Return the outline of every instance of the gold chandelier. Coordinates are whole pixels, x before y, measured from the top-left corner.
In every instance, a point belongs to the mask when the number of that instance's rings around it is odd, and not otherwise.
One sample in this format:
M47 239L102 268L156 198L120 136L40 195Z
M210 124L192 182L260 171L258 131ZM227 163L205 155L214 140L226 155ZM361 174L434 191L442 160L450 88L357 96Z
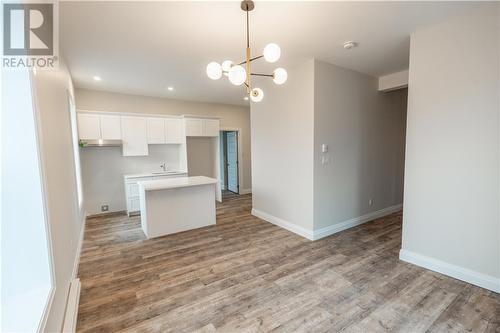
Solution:
M213 80L219 80L223 75L227 76L230 82L235 85L245 85L246 89L246 93L250 95L250 99L254 102L261 102L264 96L262 89L252 86L251 76L255 76L268 77L272 78L274 83L280 85L286 82L287 78L287 74L286 70L282 68L278 68L274 70L273 74L251 73L250 62L258 59L263 58L268 62L273 63L279 60L281 53L280 47L274 43L269 43L264 47L263 54L252 58L251 56L249 38L249 12L253 10L255 6L253 1L249 0L241 1L241 9L246 12L246 39L247 43L246 52L246 60L239 63L234 63L230 60L225 60L220 64L216 62L210 62L206 68L206 72L209 78Z

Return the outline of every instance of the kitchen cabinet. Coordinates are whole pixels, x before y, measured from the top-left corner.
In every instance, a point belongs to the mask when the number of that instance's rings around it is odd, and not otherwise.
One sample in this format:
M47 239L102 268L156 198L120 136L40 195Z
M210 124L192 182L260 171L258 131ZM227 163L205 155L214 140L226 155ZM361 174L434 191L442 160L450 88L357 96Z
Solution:
M104 140L122 140L121 127L121 117L112 115L100 115L100 122L101 138Z
M78 122L78 131L79 139L84 140L97 140L101 139L100 122L100 116L91 114L83 114L79 113L77 116Z
M207 136L212 137L219 136L219 120L217 119L204 119L204 129L203 136Z
M118 140L122 139L121 130L120 116L94 114L78 113L78 129L79 139L84 140L97 140L101 139L106 140Z
M186 118L185 121L185 128L186 136L210 137L214 137L219 135L219 119L208 119Z
M186 136L203 136L203 119L193 119L187 118L189 119L185 119L185 128Z
M179 144L183 142L182 119L170 118L148 118L148 144Z
M148 144L164 144L165 142L165 119L163 118L147 118L147 128Z
M182 119L165 119L165 133L166 131L165 139L165 143L170 144L178 144L183 143L183 124Z
M148 134L147 117L123 116L121 118L122 137L123 151L123 156L148 156Z

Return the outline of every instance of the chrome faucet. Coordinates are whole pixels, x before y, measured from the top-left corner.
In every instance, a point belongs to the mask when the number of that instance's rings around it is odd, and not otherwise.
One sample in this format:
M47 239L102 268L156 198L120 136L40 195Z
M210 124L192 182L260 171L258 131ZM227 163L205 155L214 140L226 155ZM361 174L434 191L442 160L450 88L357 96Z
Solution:
M163 172L166 172L168 167L167 163L165 161L164 163L159 166L163 169Z

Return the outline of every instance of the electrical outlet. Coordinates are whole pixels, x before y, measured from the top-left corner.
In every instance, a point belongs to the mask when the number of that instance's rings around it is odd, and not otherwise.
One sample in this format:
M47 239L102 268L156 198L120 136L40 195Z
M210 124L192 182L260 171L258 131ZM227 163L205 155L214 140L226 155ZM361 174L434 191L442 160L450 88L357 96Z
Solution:
M368 202L368 203L370 207L373 206L373 200L371 197Z
M109 211L109 206L107 205L102 205L101 208L101 212L105 212Z

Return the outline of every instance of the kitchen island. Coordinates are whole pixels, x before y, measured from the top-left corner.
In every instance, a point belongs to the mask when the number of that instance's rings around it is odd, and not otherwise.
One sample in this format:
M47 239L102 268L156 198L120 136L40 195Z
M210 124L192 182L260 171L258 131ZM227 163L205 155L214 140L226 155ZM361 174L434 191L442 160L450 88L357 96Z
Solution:
M138 183L142 181L156 180L168 178L183 177L188 177L187 171L165 171L163 172L155 172L136 174L128 174L124 175L125 195L126 199L127 213L130 216L140 212L140 201L139 188Z
M195 177L182 177L143 181L138 183L139 187L141 219L141 226L147 238L152 238L216 224L216 212L215 207L217 179L201 176Z

